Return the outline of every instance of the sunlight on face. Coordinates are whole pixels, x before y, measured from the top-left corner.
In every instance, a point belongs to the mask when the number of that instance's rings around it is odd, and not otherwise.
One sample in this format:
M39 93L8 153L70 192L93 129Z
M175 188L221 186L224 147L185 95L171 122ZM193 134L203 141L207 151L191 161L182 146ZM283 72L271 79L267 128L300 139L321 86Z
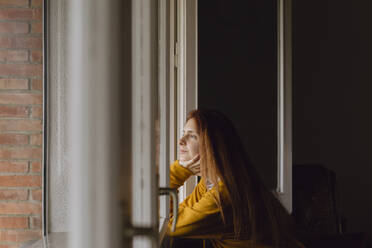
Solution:
M199 154L199 140L198 127L196 122L193 118L188 121L187 122L184 127L183 134L179 141L180 156L179 159L181 161L188 161L192 159Z

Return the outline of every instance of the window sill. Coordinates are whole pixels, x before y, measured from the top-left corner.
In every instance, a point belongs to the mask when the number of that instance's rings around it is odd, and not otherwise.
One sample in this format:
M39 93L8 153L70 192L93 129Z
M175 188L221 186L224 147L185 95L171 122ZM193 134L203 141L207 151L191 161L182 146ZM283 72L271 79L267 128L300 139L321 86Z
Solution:
M58 232L56 233L49 233L46 238L44 236L42 240L29 241L29 242L24 244L21 248L67 248L68 246L68 234L65 232Z
M49 233L46 238L44 237L43 239L39 240L30 241L24 244L21 248L68 248L68 233L64 232L57 232L53 233ZM160 244L165 239L168 223L169 222L168 218L160 218L159 221L159 238Z

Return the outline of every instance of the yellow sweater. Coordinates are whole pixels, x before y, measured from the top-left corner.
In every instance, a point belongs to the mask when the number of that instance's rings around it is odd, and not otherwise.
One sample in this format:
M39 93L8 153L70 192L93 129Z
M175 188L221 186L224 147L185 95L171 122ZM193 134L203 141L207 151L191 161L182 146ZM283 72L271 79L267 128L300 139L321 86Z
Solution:
M172 217L167 232L169 236L189 238L200 239L210 239L214 246L214 247L229 248L238 248L243 247L254 248L271 248L271 246L263 245L253 245L249 239L241 240L233 240L233 229L232 216L228 210L225 217L226 221L226 226L222 221L219 210L214 198L215 188L207 190L203 178L198 184L193 191L179 206L178 215L178 219L175 232L170 232L171 224L173 219ZM183 167L176 161L170 166L170 188L178 188L183 185L186 180L192 175L191 171ZM305 246L294 240L285 246L289 248L302 248ZM221 197L226 197L227 191L222 182L219 182Z

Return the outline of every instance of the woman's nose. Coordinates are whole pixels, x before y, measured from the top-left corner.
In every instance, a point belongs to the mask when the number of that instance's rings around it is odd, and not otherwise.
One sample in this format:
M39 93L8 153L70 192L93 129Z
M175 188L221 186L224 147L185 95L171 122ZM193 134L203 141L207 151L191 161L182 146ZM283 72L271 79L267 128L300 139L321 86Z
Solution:
M185 137L186 136L182 136L179 141L179 145L185 145L186 144Z

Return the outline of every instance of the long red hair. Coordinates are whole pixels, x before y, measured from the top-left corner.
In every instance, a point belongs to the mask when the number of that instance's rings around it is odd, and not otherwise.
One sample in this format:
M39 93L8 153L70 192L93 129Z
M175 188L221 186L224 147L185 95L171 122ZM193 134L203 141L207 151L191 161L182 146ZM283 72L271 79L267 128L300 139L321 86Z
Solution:
M187 115L187 120L193 119L197 122L200 140L199 143L201 162L200 162L202 178L211 182L218 188L218 180L221 180L226 187L228 194L227 200L222 198L220 190L216 190L215 200L220 210L222 220L226 223L225 216L225 208L231 208L235 238L238 239L249 234L250 239L254 242L276 245L280 245L286 242L292 236L291 219L286 210L271 192L265 187L256 170L250 161L239 136L231 121L219 111L211 110L193 110Z

